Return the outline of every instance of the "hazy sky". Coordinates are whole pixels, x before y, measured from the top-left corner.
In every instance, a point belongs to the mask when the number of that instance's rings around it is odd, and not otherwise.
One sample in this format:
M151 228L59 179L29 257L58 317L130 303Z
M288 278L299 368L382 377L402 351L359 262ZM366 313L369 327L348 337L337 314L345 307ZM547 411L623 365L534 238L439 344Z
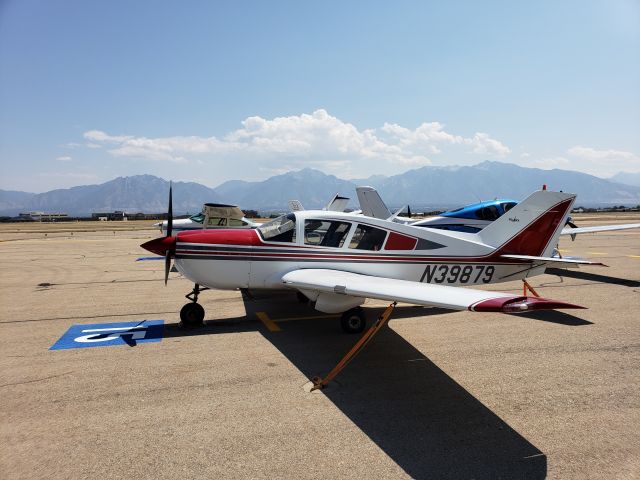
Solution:
M345 178L397 173L425 165L473 164L489 159L539 167L575 169L607 178L619 171L640 172L640 0L518 2L406 1L385 2L237 1L66 1L0 0L0 189L35 191L106 181L116 176L149 173L176 180L194 180L213 187L228 179L262 179L282 171L308 166Z

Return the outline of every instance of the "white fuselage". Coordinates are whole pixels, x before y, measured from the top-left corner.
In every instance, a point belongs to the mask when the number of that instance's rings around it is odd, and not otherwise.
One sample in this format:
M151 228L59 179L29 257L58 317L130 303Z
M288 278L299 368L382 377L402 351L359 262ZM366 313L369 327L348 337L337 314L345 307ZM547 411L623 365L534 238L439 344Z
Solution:
M286 242L265 240L257 229L233 233L229 230L218 230L216 235L211 232L206 244L201 237L181 234L177 238L175 264L178 270L195 283L218 289L259 288L282 288L282 276L291 271L301 269L332 269L375 276L454 286L470 286L514 280L542 273L533 264L520 261L503 259L495 255L495 247L484 244L473 234L438 230L401 224L347 213L320 211L295 211L295 239ZM351 224L342 244L339 248L313 245L304 227L312 221L333 221ZM383 230L386 235L378 250L353 248L358 224Z

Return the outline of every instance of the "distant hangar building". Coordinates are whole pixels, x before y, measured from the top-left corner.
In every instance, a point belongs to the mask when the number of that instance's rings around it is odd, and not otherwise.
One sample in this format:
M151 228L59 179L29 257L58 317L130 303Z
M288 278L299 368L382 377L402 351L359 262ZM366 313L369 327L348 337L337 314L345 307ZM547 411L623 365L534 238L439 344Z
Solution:
M19 213L19 218L23 220L41 222L51 222L59 220L66 220L69 218L68 214L59 212L57 213L49 213L33 211L34 212L23 213Z

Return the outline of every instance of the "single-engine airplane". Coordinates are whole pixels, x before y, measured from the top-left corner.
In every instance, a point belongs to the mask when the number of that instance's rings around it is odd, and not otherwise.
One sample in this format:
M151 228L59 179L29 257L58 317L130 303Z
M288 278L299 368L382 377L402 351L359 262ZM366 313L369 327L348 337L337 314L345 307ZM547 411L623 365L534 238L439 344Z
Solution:
M341 324L345 332L355 333L364 330L367 321L360 305L370 298L478 312L517 313L543 309L583 308L569 303L532 296L481 290L468 287L521 279L526 283L526 278L542 274L547 266L566 267L601 264L579 259L562 259L552 255L575 199L573 194L541 190L534 193L477 233L459 232L418 227L344 212L303 210L281 216L254 229L226 229L172 232L171 211L171 191L167 235L144 243L141 247L165 257L165 284L173 257L178 271L196 284L187 296L191 301L182 308L180 315L183 325L199 325L204 320L204 308L196 302L202 289L291 289L305 295L317 310L327 313L342 313Z
M238 206L225 204L211 203L205 203L201 212L185 219L172 220L172 230L176 232L180 231L209 229L230 228L251 228L258 225L245 217L243 212ZM159 227L162 233L166 234L167 230L168 220L166 220L153 225Z
M356 189L362 212L364 215L405 224L471 233L476 233L508 211L519 202L512 200L495 200L475 203L416 221L411 218L410 207L407 205L408 216L400 216L405 207L392 214L382 199L379 193L374 187L366 186L360 186Z

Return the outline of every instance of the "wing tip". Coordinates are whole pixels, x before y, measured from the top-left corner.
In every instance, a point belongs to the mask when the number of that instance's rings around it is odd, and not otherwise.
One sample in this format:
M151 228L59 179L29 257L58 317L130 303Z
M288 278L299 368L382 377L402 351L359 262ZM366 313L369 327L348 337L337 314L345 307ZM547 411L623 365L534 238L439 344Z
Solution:
M477 312L524 313L539 310L572 309L587 309L585 307L565 302L538 297L518 296L512 297L500 297L481 301L469 306L469 310Z

